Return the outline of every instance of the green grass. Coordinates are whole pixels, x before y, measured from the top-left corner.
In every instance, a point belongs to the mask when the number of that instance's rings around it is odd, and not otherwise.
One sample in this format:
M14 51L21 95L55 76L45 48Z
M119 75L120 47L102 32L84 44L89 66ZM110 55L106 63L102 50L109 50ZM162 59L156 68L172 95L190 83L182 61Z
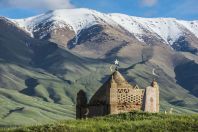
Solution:
M44 101L39 98L28 96L21 94L16 91L12 90L8 90L0 89L0 127L19 126L29 125L34 124L44 124L60 120L74 119L75 117L75 107L72 105L64 105L47 102ZM24 108L21 110L16 110L20 108Z
M163 131L172 131L176 132L176 131L180 132L185 131L198 131L198 115L182 115L166 114L157 113L159 114L154 113L132 112L130 113L126 113L118 115L110 115L105 117L101 117L81 120L71 120L58 122L45 125L32 126L28 127L13 128L1 129L0 131L10 131L27 132L25 131L32 132L59 132L70 131L79 132L83 131L88 132L97 131L95 132L108 131L142 131L146 132L150 131L154 131L158 132Z

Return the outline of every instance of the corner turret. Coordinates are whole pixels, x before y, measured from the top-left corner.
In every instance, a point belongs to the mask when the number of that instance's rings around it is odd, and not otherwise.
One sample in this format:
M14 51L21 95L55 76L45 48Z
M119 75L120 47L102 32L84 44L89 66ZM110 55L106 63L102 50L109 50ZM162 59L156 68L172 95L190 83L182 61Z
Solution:
M77 119L86 118L85 113L86 113L87 101L86 93L82 90L80 90L77 94L77 99L75 100L77 100L76 104L77 102L76 107L76 117Z
M145 95L145 103L144 101L145 106L144 111L149 112L159 112L159 86L156 80L154 79L151 84L151 86L149 86L146 88Z

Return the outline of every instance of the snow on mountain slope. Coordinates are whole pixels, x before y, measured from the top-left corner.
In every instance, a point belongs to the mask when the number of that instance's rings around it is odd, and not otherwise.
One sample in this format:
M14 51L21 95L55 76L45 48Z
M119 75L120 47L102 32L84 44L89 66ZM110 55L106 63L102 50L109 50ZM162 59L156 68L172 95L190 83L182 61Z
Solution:
M146 29L145 28L145 27L139 23L134 19L136 17L132 17L122 14L115 13L113 14L109 14L109 17L114 21L117 23L126 30L129 31L129 32L134 34L136 38L140 41L144 41L141 39L141 35L146 34L144 33L148 30Z
M33 32L34 28L38 25L42 23L53 22L54 25L60 27L64 27L65 25L69 27L70 29L74 31L76 35L83 29L88 28L99 23L101 24L102 22L111 23L112 25L111 21L105 14L97 12L93 10L81 8L79 9L61 9L53 11L50 11L46 13L33 17L32 17L25 19L21 19L15 20L13 19L11 20L18 24L18 26L19 26L29 32Z
M179 36L183 35L182 28L181 30L180 24L179 26L175 19L169 19L161 18L153 19L149 19L141 18L143 19L139 19L139 23L140 23L146 27L150 32L154 32L155 33L160 37L166 42L167 42L167 43L172 45L174 41L175 42L179 37ZM137 20L138 22L138 19Z
M181 21L183 20L177 22L179 23L189 30L190 31L197 37L198 37L198 21Z
M198 21L187 21L179 20L172 18L147 18L135 17L122 14L115 13L111 14L107 14L101 13L93 10L81 8L79 9L62 9L48 12L37 16L24 19L15 19L17 20L11 19L21 27L32 34L39 29L35 29L38 25L42 23L53 22L53 26L50 28L53 29L57 27L62 28L65 26L69 27L69 29L74 31L76 36L76 40L78 38L78 34L80 33L82 29L85 29L97 24L108 24L114 27L120 26L121 27L135 36L139 41L144 41L141 36L148 35L152 36L151 35L151 34L160 39L164 40L165 43L171 45L176 41L179 37L184 35L186 31L186 29L192 33L197 37L198 37ZM42 39L45 34L45 33L41 37Z
M121 14L111 14L110 16L113 20L117 22L123 27L130 32L136 34L134 35L140 39L142 34L147 34L147 32L155 33L156 35L156 37L163 39L166 43L171 44L174 42L183 34L181 26L178 24L176 19L162 18L147 18L133 17Z

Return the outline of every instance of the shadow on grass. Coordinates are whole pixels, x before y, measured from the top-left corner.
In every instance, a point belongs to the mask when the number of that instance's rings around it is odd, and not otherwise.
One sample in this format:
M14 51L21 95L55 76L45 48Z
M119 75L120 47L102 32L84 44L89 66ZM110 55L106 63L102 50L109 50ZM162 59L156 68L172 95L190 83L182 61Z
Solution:
M35 94L35 87L39 84L37 79L31 78L29 78L25 80L25 85L28 87L20 91L22 93L30 96L34 96Z
M10 111L5 115L1 118L4 119L8 117L10 115L15 112L22 112L23 111L25 107L20 107L12 110L8 110Z

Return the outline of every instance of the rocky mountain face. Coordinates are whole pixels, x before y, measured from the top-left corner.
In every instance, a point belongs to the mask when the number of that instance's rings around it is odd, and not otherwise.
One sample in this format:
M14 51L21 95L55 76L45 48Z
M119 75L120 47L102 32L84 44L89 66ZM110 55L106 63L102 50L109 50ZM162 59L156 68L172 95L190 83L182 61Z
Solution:
M23 121L19 122L11 119L22 117L26 123L41 123L61 119L73 118L75 113L76 93L81 89L85 90L89 99L95 92L106 80L111 73L109 67L117 57L120 62L120 66L119 70L127 79L132 84L136 83L142 88L148 86L155 77L160 85L160 105L161 111L168 110L171 106L176 113L193 113L198 112L198 68L198 21L185 21L172 18L144 18L129 16L122 14L106 14L88 9L63 9L48 12L37 16L23 19L16 19L0 18L0 103L2 107L0 107L0 114L2 118L0 121L0 126L25 124ZM18 107L23 108L16 112L13 110L18 110ZM12 113L5 116L10 110ZM30 115L32 120L28 119Z
M178 51L186 51L197 55L197 44L196 44L198 36L198 21L187 21L179 20L172 18L144 18L129 16L122 14L106 14L98 12L93 10L85 9L64 9L60 10L52 11L37 16L24 19L12 20L14 22L20 27L31 34L35 38L42 39L46 39L57 43L61 46L71 49L83 43L89 42L93 43L100 42L101 37L103 41L107 42L113 40L113 41L117 40L124 41L128 42L136 40L140 43L151 45L162 43L169 46Z

